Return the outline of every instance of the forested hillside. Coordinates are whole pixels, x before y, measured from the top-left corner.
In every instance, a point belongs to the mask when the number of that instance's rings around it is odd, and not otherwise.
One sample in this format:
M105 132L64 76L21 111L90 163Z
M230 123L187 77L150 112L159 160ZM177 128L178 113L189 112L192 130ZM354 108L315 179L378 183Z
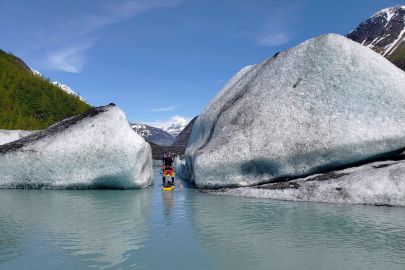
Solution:
M45 79L33 74L27 65L20 59L10 54L0 50L0 129L15 129L32 130L43 129L54 123L71 116L79 114L91 107L77 97L65 92Z

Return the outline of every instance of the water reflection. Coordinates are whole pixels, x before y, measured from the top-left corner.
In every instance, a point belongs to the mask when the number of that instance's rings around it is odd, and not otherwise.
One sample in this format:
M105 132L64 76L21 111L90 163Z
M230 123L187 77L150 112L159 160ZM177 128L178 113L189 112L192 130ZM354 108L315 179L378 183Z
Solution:
M192 218L197 238L215 258L220 269L278 269L403 269L405 262L405 210L401 208L383 208L362 206L282 202L244 198L226 197L210 195L201 195L188 197L194 208L188 208L188 213Z
M26 228L21 233L27 233L35 236L42 241L49 241L52 251L58 253L67 253L79 260L86 261L85 265L100 268L113 266L121 263L126 260L129 252L141 248L148 234L148 220L152 194L150 190L136 191L34 191L25 192L17 191L2 191L0 199L0 217L8 216L14 223L25 224ZM12 236L11 232L5 234Z
M175 204L174 193L174 191L168 191L166 192L162 192L162 202L165 216L169 216L173 209Z
M147 189L134 191L78 191L0 190L0 268L9 269L42 269L85 269L90 268L135 269L309 269L405 269L405 208L394 208L306 203L294 203L202 194L196 190L176 188L174 192L162 192L160 169L155 167L155 186Z
M22 253L23 248L21 244L21 235L19 232L21 229L18 224L17 224L9 217L0 215L0 265L8 261L13 259Z

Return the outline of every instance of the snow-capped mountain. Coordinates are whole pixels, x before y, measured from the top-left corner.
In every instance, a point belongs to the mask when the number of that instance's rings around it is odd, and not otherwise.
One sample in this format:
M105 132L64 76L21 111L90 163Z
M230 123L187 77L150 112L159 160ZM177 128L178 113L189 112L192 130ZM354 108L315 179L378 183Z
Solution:
M70 87L67 85L60 83L56 81L53 81L52 84L58 87L67 93L71 95L77 96L78 98L84 102L86 102L84 98L81 96L75 91ZM35 75L36 75L40 77L44 77L40 72L36 70L31 68L31 72Z
M185 148L188 142L191 135L193 126L198 116L197 116L193 118L188 124L178 135L173 142L172 146Z
M385 57L403 70L405 70L405 5L401 5L381 10L373 15L348 34L347 37L372 49Z
M178 136L183 129L188 125L189 121L186 119L182 117L173 117L172 120L173 122L169 125L167 126L163 126L162 129L172 135L174 138Z
M174 137L170 134L162 129L154 127L140 123L130 123L131 128L138 134L143 137L146 141L154 143L160 145L165 146L169 146L173 143Z

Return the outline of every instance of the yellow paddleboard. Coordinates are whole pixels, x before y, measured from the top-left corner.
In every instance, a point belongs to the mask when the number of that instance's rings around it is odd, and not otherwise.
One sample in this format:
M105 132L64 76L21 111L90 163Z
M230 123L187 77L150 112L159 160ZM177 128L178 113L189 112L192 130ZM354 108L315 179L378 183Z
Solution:
M162 186L162 190L165 191L173 191L175 189L175 185L171 186L166 187Z

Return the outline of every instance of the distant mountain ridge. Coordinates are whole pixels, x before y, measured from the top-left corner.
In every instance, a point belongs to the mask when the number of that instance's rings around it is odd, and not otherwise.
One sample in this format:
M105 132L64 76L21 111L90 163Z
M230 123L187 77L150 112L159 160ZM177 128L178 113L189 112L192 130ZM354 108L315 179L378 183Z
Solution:
M92 106L82 101L79 97L67 93L58 86L56 86L47 80L34 74L28 66L19 58L11 54L0 50L0 129L17 130L34 130L43 129L63 119L83 113Z
M197 116L188 123L184 129L180 131L178 135L174 138L171 134L160 128L153 127L142 123L130 123L130 125L134 131L144 138L150 145L152 149L153 158L159 160L164 153L171 152L180 156L184 155L185 148L191 135L192 128L197 118ZM180 124L178 128L182 128Z
M401 69L405 71L405 5L398 6L382 9L363 22L346 36L347 37L363 45L372 49L385 57Z
M182 117L179 117L177 116L173 118L174 122L169 126L165 127L162 127L163 130L169 133L175 138L180 134L180 132L184 130L184 129L187 125L189 121Z
M174 137L170 134L162 129L150 126L145 124L139 123L133 122L135 123L130 123L131 128L137 133L144 138L147 142L151 142L157 145L165 146L169 146L173 143Z

